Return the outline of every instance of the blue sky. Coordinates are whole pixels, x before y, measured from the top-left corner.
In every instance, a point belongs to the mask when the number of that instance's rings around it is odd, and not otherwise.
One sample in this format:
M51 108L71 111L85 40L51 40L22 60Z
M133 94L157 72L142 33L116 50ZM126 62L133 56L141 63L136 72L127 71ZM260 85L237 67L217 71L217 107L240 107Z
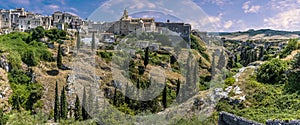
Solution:
M300 0L0 0L0 8L7 9L11 9L23 7L29 11L49 15L58 10L73 13L85 19L86 18L98 20L114 19L120 17L124 8L129 8L129 13L141 11L144 9L149 10L157 10L162 11L168 14L184 18L186 22L190 23L198 29L206 31L242 31L250 29L260 29L264 28L273 29L293 31L297 30L300 31ZM114 16L109 14L114 12Z

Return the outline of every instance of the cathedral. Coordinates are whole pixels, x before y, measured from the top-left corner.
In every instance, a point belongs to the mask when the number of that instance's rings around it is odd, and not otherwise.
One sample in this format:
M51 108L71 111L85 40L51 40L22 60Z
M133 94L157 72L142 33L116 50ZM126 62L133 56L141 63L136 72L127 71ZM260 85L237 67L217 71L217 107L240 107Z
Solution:
M190 41L191 26L190 24L186 24L182 22L171 22L168 20L165 22L155 22L155 19L153 18L133 18L129 17L127 9L125 9L122 16L119 21L114 22L110 28L109 27L108 32L120 35L127 35L131 33L151 32L161 32L165 29L167 29L178 34L186 41Z
M125 8L123 15L119 21L115 22L113 26L111 27L109 31L113 33L123 35L127 35L131 33L144 32L154 32L155 30L155 22L154 18L130 18L128 14L128 12Z

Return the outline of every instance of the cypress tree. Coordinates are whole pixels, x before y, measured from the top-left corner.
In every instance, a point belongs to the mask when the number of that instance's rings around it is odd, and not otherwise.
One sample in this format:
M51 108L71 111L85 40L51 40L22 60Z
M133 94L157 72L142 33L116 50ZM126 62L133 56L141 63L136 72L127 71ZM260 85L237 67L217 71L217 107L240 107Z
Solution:
M139 95L140 93L139 94L140 84L140 78L138 78L137 85L137 96L139 99Z
M214 53L213 52L212 58L211 71L211 79L214 79L216 72L215 58L216 54Z
M165 85L163 91L163 99L162 97L163 108L166 109L167 107L167 85L165 81Z
M97 115L99 113L100 109L98 97L96 97L96 101L95 101L94 105L93 109L94 107L93 113Z
M93 32L92 36L91 49L93 52L95 48L95 33Z
M77 53L79 51L80 47L80 40L81 42L80 38L80 34L78 30L77 35L77 43L76 41Z
M60 108L61 114L60 112L61 116L61 119L67 119L68 110L67 109L67 104L65 92L65 87L63 87L63 89L61 91L61 99L60 97L61 101L61 105Z
M149 60L149 47L146 47L145 52L144 65L146 69L147 64L148 66Z
M177 84L176 96L177 98L180 90L180 79L178 77Z
M59 110L59 104L58 89L58 84L56 80L55 96L55 100L54 111L54 121L57 122L58 121L60 117Z
M198 82L199 72L198 62L197 64L195 60L194 62L194 64L193 68L194 66L193 71L193 82L191 86L190 87L192 91L193 96L194 95L196 91L197 86L196 88L196 86Z
M128 93L129 89L128 87L129 87L127 82L125 90L125 95L124 93L125 97L125 103L128 104L129 104L129 98L126 96L130 93Z
M62 54L61 47L61 43L59 43L57 55L57 66L60 70L62 67Z
M83 96L82 103L82 109L81 107L82 111L82 118L83 120L87 120L88 118L88 114L86 110L87 105L86 104L86 91L84 86Z
M75 115L75 120L82 120L82 113L80 105L80 101L78 95L76 95L75 108L74 117Z
M88 105L87 106L87 110L89 113L93 112L93 105L94 107L93 102L94 96L92 90L92 88L90 87L88 99L88 103L87 101ZM88 114L88 118L91 118L90 114L89 116Z
M217 64L217 69L221 70L221 69L225 67L226 62L226 58L223 50L222 49L221 55L219 57L218 66Z
M0 108L0 125L5 125L7 120L5 117L4 113L2 108Z
M261 46L259 48L259 60L263 60L264 52L264 48L265 47Z
M117 106L116 105L116 104L117 98L116 100L117 94L116 96L117 92L117 90L116 86L114 92L113 105Z
M226 67L228 68L226 69L230 69L233 68L234 64L234 58L231 54L228 58L228 62Z

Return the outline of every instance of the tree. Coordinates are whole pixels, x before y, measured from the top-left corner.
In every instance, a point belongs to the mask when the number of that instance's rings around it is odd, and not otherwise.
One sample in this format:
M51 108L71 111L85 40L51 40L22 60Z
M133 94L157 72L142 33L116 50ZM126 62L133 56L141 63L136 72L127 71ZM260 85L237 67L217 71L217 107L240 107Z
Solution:
M88 118L88 114L86 110L87 105L86 102L86 91L84 86L83 96L82 103L82 109L81 107L82 111L82 116L83 120L87 120Z
M61 91L61 99L60 97L61 101L60 111L62 112L60 112L61 116L61 119L67 119L68 109L67 108L67 104L65 92L65 87L63 87L63 89Z
M80 102L78 95L76 95L75 108L74 117L75 115L75 120L82 120L82 113L81 109Z
M281 51L280 58L283 58L289 55L289 53L290 55L292 51L298 49L298 39L291 39L288 41L288 45Z
M164 109L168 108L167 107L167 85L165 81L165 85L163 90L163 94L162 101Z
M265 47L261 46L259 48L259 58L258 56L259 60L263 60L264 52L264 48Z
M140 95L139 91L140 87L140 78L138 78L137 84L136 88L137 86L137 96L139 99L139 93Z
M30 84L30 93L27 99L26 105L26 109L29 110L33 110L34 108L34 104L36 104L42 97L43 88L41 84L37 83L33 84Z
M58 121L60 116L59 109L59 104L58 89L58 84L56 80L55 96L55 100L54 111L54 121L57 122Z
M80 32L78 30L77 35L77 43L76 41L77 53L79 51L80 47L81 40L80 37Z
M228 58L228 62L226 68L230 69L234 67L235 63L233 55L230 55Z
M61 43L59 43L57 54L57 67L60 69L62 69L62 54L61 47Z
M115 85L114 89L115 87L114 92L113 105L117 106L116 105L117 99L117 87Z
M223 50L222 49L221 55L219 57L218 63L216 68L220 70L224 68L226 64L226 57Z
M280 83L284 83L285 82L287 78L286 71L288 70L288 66L287 62L279 59L272 59L272 60L265 63L261 65L257 72L257 80L260 82L272 84Z
M293 60L292 61L292 69L289 71L288 76L289 76L288 79L288 84L285 85L285 90L289 93L299 92L300 88L300 69L299 71L300 67L300 53L297 53Z
M93 52L96 46L95 43L96 45L95 40L95 33L92 34L91 48Z
M149 48L148 46L145 50L144 64L144 65L146 69L147 64L148 66L149 60Z
M292 68L295 69L296 68L300 68L300 53L297 53L292 62Z
M93 107L94 105L93 106L94 98L93 92L91 87L90 87L88 99L88 103L87 110L89 113L92 113L94 109ZM89 116L88 114L88 118L91 118L90 114Z
M39 39L44 37L45 35L45 29L41 26L36 27L35 29L33 29L31 33L32 33L32 38L33 40L37 40L38 42Z
M129 88L128 83L126 83L125 94L124 93L125 99L125 103L128 104L129 104L129 98L127 97L129 93Z
M199 69L198 64L195 60L193 63L194 64L193 69L193 74L192 72L193 76L193 81L191 85L189 86L191 90L193 96L195 94L197 90L196 89L197 87L196 86L199 81Z
M178 77L177 84L176 96L177 98L180 90L180 79Z
M217 70L216 71L215 57L216 56L215 51L212 56L211 70L211 79L214 79L215 75Z
M3 110L4 109L0 108L0 125L5 125L8 119L7 118L4 114Z

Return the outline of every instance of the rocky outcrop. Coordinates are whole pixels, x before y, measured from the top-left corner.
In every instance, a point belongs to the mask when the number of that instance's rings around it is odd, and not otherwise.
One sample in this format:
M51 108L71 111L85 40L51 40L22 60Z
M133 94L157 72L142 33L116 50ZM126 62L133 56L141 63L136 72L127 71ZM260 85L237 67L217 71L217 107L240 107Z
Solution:
M263 124L253 121L237 116L234 115L226 112L221 112L219 116L219 118L218 125L263 125Z
M266 123L266 125L300 125L300 120L293 120L289 121L275 120L268 120Z
M0 68L4 69L7 73L8 72L11 70L11 66L8 61L6 56L3 54L2 56L1 54L0 61Z
M67 56L69 54L70 50L69 51L69 46L63 46L62 49L62 54L63 56Z
M253 121L237 116L226 112L221 112L219 116L218 125L263 125L263 124ZM268 120L267 122L266 120L266 125L300 125L300 120L292 120L288 121L276 120Z

